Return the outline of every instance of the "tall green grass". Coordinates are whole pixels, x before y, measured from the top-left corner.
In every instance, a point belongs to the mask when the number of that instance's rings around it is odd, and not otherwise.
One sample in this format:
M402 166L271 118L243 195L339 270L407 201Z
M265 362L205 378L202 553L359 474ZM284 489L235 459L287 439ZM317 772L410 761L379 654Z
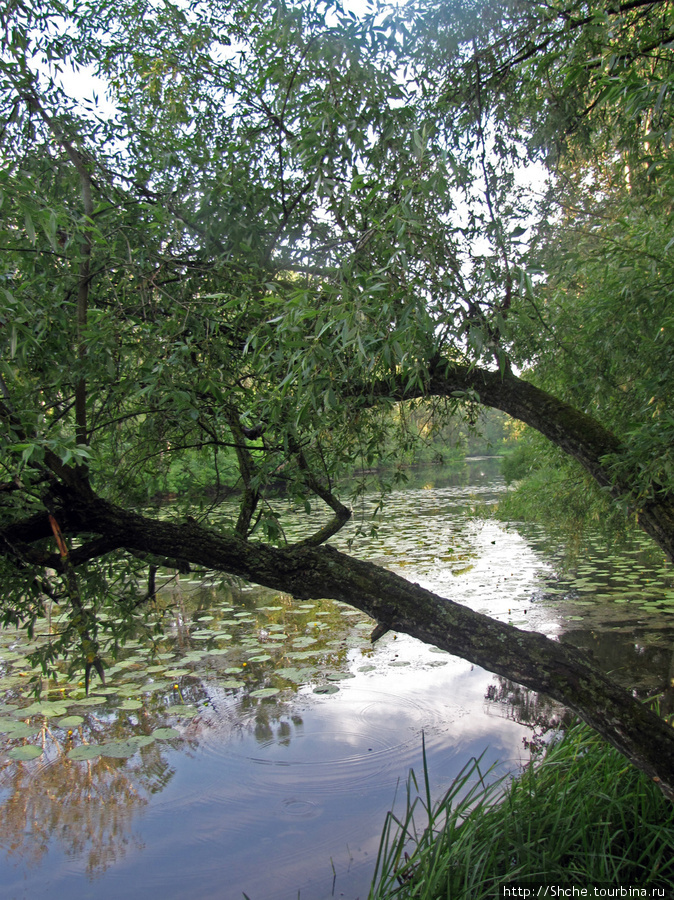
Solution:
M674 896L674 805L665 798L657 786L584 725L576 725L547 750L541 762L529 765L520 778L506 778L488 784L477 759L464 768L439 803L432 804L424 756L424 777L421 789L413 772L408 781L405 813L399 817L390 812L387 816L369 900L413 898L417 900L494 900L501 885L524 884L527 880L560 885L656 887L665 889L665 897Z

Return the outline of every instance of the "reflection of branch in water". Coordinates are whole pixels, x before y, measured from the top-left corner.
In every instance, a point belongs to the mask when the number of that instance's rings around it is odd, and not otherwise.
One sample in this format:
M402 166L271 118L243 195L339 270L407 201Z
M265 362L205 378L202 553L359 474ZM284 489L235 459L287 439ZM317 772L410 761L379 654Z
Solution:
M149 795L160 792L168 783L175 772L163 758L159 747L154 744L142 749L139 754L128 760L100 758L84 762L71 760L62 752L69 747L60 748L58 757L40 768L9 763L0 768L0 791L5 799L0 808L0 846L8 856L20 857L27 866L37 866L53 841L59 842L67 853L83 860L88 878L97 877L122 858L130 846L141 850L143 845L131 832L132 820L135 813L147 804Z
M496 705L501 715L518 723L547 729L557 727L569 718L568 710L561 704L545 696L526 688L500 676L494 676L495 681L488 686L484 699Z

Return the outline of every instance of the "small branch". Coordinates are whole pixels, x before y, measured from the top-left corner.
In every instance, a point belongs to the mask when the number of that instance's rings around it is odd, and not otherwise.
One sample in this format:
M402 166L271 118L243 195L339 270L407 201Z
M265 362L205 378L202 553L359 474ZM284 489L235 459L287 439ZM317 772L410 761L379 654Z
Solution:
M184 559L176 557L169 558L158 555L141 552L133 549L124 547L125 552L146 563L149 567L153 566L176 570L181 574L189 574L191 570L189 563Z
M245 538L250 532L250 527L252 519L259 502L259 493L251 484L255 469L255 464L246 442L246 438L237 411L231 408L226 412L227 421L235 441L234 447L244 488L239 514L235 528L236 533Z
M306 546L318 546L340 531L351 517L351 510L342 504L329 488L324 487L310 470L303 452L300 448L296 452L299 467L302 473L305 484L331 508L335 513L332 519L322 528L304 540L294 543L290 548L296 548Z
M157 592L156 587L156 575L158 567L155 563L149 566L148 579L148 584L147 593L134 604L133 608L135 609L150 601L154 600Z
M85 694L88 694L89 681L91 669L94 668L105 686L105 677L101 659L98 654L98 643L90 636L89 626L92 619L90 612L86 610L81 600L76 574L70 558L69 551L55 517L50 513L48 517L51 528L58 547L68 596L74 609L73 622L79 634L85 662Z

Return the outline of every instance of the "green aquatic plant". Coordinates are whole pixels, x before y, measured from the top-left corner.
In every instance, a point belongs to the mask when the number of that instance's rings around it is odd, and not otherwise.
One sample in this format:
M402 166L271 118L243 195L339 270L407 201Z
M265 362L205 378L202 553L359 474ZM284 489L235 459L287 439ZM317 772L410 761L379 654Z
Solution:
M390 900L395 897L418 900L484 900L495 897L500 886L531 882L570 885L628 885L664 889L669 897L674 886L674 808L657 786L584 725L577 725L548 747L541 762L531 762L518 779L490 779L492 769L482 774L479 758L467 764L438 803L432 804L425 755L422 792L414 772L410 772L403 814L387 813L369 900Z

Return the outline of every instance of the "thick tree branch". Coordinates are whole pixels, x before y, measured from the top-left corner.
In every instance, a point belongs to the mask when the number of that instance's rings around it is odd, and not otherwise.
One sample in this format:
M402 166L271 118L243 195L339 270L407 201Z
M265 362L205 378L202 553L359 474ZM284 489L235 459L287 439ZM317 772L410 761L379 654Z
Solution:
M62 491L63 530L93 532L130 551L155 555L169 554L209 568L214 568L278 590L287 591L299 599L330 598L352 604L392 630L404 632L566 704L647 774L659 782L664 792L674 799L674 732L665 722L594 667L582 653L535 633L521 631L427 591L376 565L351 558L328 546L281 549L249 542L234 534L221 534L192 522L181 524L151 519L96 498L70 492L67 488ZM11 527L0 534L5 546L15 538Z

